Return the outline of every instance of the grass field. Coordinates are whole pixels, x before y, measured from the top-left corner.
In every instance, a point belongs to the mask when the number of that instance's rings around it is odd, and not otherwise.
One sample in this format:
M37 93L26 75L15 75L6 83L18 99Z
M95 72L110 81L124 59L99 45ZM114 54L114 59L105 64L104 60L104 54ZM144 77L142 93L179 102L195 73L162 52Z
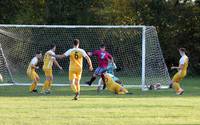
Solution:
M129 89L129 91L135 93L132 95L115 95L107 91L99 93L96 92L94 87L82 87L81 96L80 101L73 101L71 100L73 96L70 91L69 87L54 87L51 95L46 95L34 94L28 93L28 87L22 86L12 86L0 87L0 125L136 125L134 124L143 125L152 124L175 125L200 124L200 78L188 78L184 80L182 84L185 90L184 95L180 96L175 95L174 91L172 89L166 90L152 91L148 91L142 92L138 89Z

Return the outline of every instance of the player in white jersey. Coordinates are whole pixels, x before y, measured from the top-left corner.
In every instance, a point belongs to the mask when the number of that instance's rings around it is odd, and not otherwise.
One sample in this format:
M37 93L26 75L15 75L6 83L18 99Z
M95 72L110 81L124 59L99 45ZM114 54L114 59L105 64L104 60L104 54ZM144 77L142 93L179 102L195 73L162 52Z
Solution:
M39 61L42 57L42 56L41 52L37 51L39 52L36 52L35 57L32 58L31 62L30 62L28 67L27 70L27 74L29 78L33 81L29 89L30 92L37 92L37 85L40 79L40 78L36 71L35 70L40 68L37 66L37 65Z
M185 92L184 91L180 86L180 81L186 76L187 72L188 65L189 61L189 59L186 54L186 50L185 48L181 48L180 47L179 52L181 56L180 60L179 61L179 66L177 67L171 67L171 69L177 69L178 71L174 76L172 80L172 85L175 90L177 95L181 95Z

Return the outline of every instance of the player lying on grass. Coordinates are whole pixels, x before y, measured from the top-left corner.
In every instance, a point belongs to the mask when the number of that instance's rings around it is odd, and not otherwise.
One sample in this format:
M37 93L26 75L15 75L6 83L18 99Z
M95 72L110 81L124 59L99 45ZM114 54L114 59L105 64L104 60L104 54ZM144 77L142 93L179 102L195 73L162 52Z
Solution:
M119 78L114 75L114 70L119 71L121 70L121 68L117 68L116 64L114 62L113 64L111 60L110 59L107 69L107 71L106 71L109 76L117 83L123 86L122 82L119 80ZM106 88L104 87L106 86L102 86L105 85L105 83L104 85L101 77L98 82L97 91L99 91Z
M188 65L189 59L186 54L186 50L185 48L181 48L180 47L179 52L181 56L181 57L179 61L179 66L177 67L171 67L171 69L177 69L178 71L173 77L172 81L172 85L175 90L177 95L181 95L185 92L184 91L180 86L180 81L186 76L187 72Z
M100 47L100 50L96 50L93 52L88 52L88 55L91 56L95 56L97 57L98 65L98 66L93 75L90 81L86 82L86 85L87 83L90 87L91 85L95 80L97 76L100 76L107 71L108 63L109 60L113 61L111 62L114 63L113 58L109 53L105 50L106 48L104 44L103 43Z
M39 61L42 57L42 55L40 51L38 51L37 53L36 51L35 57L32 58L31 62L30 62L28 67L27 70L27 74L29 78L33 81L29 89L30 92L38 92L37 89L37 85L40 79L40 78L36 71L35 70L40 68L37 66L37 65Z
M106 73L102 74L103 79L102 77L103 83L104 85L105 83L105 85L109 91L114 92L116 94L131 94L133 93L128 93L128 90L118 83L113 80L111 76L110 78L110 75L107 73Z
M69 56L70 60L69 71L69 77L70 85L72 90L75 94L74 98L72 99L77 100L78 100L80 93L80 81L82 73L82 69L83 57L86 59L89 66L89 70L92 71L93 69L91 61L89 57L84 50L79 48L79 45L80 43L78 39L75 39L73 43L73 47L74 48L70 49L63 54L61 55L57 55L57 58L65 58Z
M61 71L62 69L62 68L58 63L56 60L55 55L56 47L57 46L53 44L53 45L50 46L50 50L45 53L43 62L44 62L43 66L43 70L45 74L46 78L46 79L42 88L42 89L41 93L50 94L51 86L51 85L53 81L53 78L52 67L54 63Z

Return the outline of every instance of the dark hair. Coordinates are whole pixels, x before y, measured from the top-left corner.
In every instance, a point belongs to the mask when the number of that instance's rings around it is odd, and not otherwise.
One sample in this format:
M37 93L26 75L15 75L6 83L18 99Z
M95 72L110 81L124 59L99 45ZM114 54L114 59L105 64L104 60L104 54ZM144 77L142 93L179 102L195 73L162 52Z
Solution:
M186 54L186 49L184 48L179 48L179 50L185 52Z
M52 48L56 47L56 44L51 44L50 47L50 49L54 49Z
M105 44L102 43L100 46L100 48L105 48Z
M43 52L39 51L36 51L36 54L41 54Z
M77 46L80 42L79 39L74 39L73 44L75 45L73 46Z

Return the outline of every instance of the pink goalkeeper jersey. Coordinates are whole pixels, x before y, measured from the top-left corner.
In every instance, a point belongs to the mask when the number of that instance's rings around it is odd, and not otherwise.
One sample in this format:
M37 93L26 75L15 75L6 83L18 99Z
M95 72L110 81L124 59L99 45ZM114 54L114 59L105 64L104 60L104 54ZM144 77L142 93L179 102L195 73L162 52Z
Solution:
M103 68L107 68L108 64L108 62L112 57L108 52L99 50L95 50L92 54L92 55L97 56L98 64L98 66Z

